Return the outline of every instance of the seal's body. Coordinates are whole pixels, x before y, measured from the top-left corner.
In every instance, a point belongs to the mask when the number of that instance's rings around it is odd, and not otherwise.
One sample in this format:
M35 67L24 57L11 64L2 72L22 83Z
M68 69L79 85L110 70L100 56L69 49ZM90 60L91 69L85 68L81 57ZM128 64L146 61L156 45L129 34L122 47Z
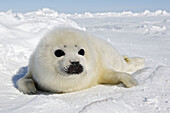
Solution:
M91 87L98 84L117 84L123 82L127 87L131 87L137 85L137 81L130 75L127 73L131 73L143 67L144 65L144 59L140 58L131 58L125 57L119 54L112 46L112 45L105 41L89 34L83 31L78 30L74 29L67 28L63 29L56 29L48 33L40 42L32 55L30 59L28 71L27 75L19 80L17 83L19 90L24 93L36 93L37 88L51 92L69 92L76 91Z

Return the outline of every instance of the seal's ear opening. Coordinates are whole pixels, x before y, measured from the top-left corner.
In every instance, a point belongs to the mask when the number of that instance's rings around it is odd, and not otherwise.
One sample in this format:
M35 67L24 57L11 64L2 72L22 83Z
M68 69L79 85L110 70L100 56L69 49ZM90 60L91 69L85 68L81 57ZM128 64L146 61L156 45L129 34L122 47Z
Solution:
M60 49L59 49L54 52L54 53L56 57L60 57L65 55L64 51Z
M84 56L85 54L85 53L84 49L80 49L78 53L80 55Z

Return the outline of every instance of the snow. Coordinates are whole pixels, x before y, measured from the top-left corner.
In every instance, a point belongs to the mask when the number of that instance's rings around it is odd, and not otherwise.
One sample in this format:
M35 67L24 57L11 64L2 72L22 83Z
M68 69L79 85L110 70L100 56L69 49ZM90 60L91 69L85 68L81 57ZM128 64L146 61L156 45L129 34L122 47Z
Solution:
M97 13L93 14L88 12L84 14L63 14L47 8L45 8L34 12L24 13L13 13L12 11L4 12L0 12L0 82L0 113L38 113L48 113L46 112L55 113L98 113L151 113L170 113L170 53L170 13L160 10L153 12L147 10L141 13L125 12L118 13L114 12L102 13ZM46 32L56 26L61 27L72 27L86 31L106 40L114 46L120 53L131 57L140 56L145 58L146 62L146 66L142 69L137 71L133 75L139 82L138 86L131 88L125 88L122 84L116 85L99 85L82 91L63 94L52 94L45 92L39 92L35 95L25 95L18 91L16 87L16 81L23 76L24 76L27 71L27 67L29 58L39 40L43 37Z

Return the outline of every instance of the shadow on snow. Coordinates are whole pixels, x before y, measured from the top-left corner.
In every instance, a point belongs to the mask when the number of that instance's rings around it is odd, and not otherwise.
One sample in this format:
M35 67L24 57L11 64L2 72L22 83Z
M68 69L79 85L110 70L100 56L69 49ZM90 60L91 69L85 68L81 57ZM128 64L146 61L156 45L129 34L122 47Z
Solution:
M17 81L21 78L25 76L27 72L28 66L24 66L26 67L21 67L15 75L13 76L12 81L15 88L17 88Z

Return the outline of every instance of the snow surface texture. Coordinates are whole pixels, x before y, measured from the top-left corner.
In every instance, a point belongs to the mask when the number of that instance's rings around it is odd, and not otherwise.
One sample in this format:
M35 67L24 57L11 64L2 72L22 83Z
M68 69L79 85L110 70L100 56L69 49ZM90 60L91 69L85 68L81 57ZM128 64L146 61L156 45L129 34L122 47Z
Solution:
M165 11L161 11L151 12L147 11L140 13L125 12L119 13L99 13L93 14L89 13L81 14L58 14L56 11L48 9L43 9L38 11L26 13L25 14L19 13L16 14L11 11L5 12L0 12L0 87L0 112L3 113L74 113L170 113L170 14ZM48 30L53 28L55 26L62 26L69 27L71 26L80 29L85 30L90 33L98 36L110 42L120 53L131 57L140 56L146 59L146 67L134 73L133 76L138 80L139 84L137 87L131 88L125 88L122 84L113 86L114 85L99 85L82 91L65 94L51 94L43 92L39 92L39 94L33 95L27 95L23 94L16 89L16 81L23 76L24 76L27 71L27 67L30 56L36 46L36 45L41 38Z

